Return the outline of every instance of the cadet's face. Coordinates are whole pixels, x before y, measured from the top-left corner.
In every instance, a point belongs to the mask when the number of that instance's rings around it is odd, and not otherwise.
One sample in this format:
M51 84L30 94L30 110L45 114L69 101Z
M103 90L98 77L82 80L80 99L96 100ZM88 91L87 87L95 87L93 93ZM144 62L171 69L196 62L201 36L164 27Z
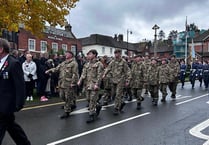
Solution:
M158 62L155 60L150 61L153 63L151 64L156 64Z
M95 57L95 55L94 54L90 52L90 54L89 52L87 56L89 57L86 57L90 60L94 59Z
M3 48L0 47L0 54L3 53Z
M66 52L65 57L67 59L68 59L72 58L72 54L68 52Z
M115 55L116 58L118 58L122 55L121 54L120 52L116 52Z

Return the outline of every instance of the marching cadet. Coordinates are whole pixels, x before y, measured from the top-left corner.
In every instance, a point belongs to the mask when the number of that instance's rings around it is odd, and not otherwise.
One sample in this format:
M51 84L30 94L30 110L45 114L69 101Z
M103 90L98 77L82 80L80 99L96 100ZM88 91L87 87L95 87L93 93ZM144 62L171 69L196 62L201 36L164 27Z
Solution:
M124 103L122 96L123 98L123 93L124 85L128 86L131 78L130 68L129 68L127 63L124 59L123 60L121 56L122 51L119 49L117 49L114 51L115 57L110 63L106 69L103 75L103 78L105 78L108 73L111 73L112 75L112 95L110 96L115 96L114 109L114 115L118 115L122 110L125 105L125 101Z
M176 98L176 92L178 81L178 77L180 70L179 64L177 60L176 61L176 57L175 55L171 55L171 59L169 63L168 64L169 68L169 72L170 76L169 77L169 81L168 86L172 94L171 93L171 98L174 99Z
M134 59L134 60L133 64L132 62L131 75L135 77L133 78L132 78L130 82L130 86L132 87L132 94L136 97L137 101L137 110L141 109L141 101L145 100L144 99L142 96L143 83L144 73L144 67L145 67L143 63L143 60L141 55L136 55Z
M143 62L145 66L144 71L145 72L144 75L145 73L144 78L144 84L145 94L148 94L148 69L151 63L149 56L149 54L145 54L144 61L145 62Z
M166 59L162 59L161 64L159 67L159 78L160 90L162 94L162 97L161 102L166 102L166 97L168 93L167 92L167 87L169 80L168 82L169 78L169 68L167 64L167 60Z
M97 57L98 53L96 50L92 49L87 53L89 61L89 63L87 67L86 66L86 71L83 71L79 80L77 84L80 85L83 79L86 79L86 85L83 87L86 87L86 95L88 96L89 100L89 118L86 122L86 123L90 123L95 121L96 117L98 117L99 114L102 107L101 106L99 102L98 103L100 85L101 83L101 78L103 70L103 66L101 62L97 60Z
M198 60L195 60L195 62L192 62L191 66L190 75L190 81L192 85L192 89L194 89L195 83L195 81L198 76Z
M202 87L203 73L203 65L201 61L198 61L198 79L200 83L200 87Z
M112 76L111 73L108 73L107 75L103 80L104 93L103 96L103 104L104 106L108 105L108 103L114 98L111 98L111 87L112 79L111 81ZM107 57L108 56L104 56L103 59L102 63L103 63L104 69L104 71L107 67L110 61Z
M184 88L185 79L186 71L187 67L184 60L181 60L180 65L180 69L179 80L180 80L182 84L182 88Z
M203 79L206 90L208 88L209 80L209 66L207 61L204 61L203 64Z
M85 76L81 76L84 77L82 79L82 83L78 86L82 88L81 91L81 96L86 97L87 103L86 107L89 107L90 98L89 97L87 94L87 91L85 85L86 87L86 83L87 81ZM85 74L87 73L87 70L89 66L89 55L87 55L86 58L85 62L83 66L82 72L81 75L82 73Z
M157 106L158 105L159 93L158 95L159 85L159 69L157 63L157 59L153 58L152 57L150 67L148 69L148 79L149 89L151 96L153 100L152 101L154 106Z
M66 51L65 54L65 58L67 59L56 67L48 70L45 72L48 73L53 72L51 73L59 72L59 79L58 83L59 89L59 96L63 99L64 103L65 101L64 108L65 113L59 117L62 119L67 118L68 118L73 107L75 105L74 98L76 94L76 84L78 80L78 65L76 61L75 62L74 54L70 51Z

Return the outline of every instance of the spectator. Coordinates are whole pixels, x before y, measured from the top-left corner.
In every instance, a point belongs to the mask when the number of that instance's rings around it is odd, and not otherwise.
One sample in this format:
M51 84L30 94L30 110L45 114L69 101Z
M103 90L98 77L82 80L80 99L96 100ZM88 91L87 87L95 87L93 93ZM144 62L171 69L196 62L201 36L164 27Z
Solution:
M25 100L30 101L28 100L33 101L33 90L35 86L35 81L37 78L37 68L35 63L32 59L32 55L31 54L27 54L26 57L26 61L22 64L22 68L24 73L24 78L26 86L26 93L27 99Z

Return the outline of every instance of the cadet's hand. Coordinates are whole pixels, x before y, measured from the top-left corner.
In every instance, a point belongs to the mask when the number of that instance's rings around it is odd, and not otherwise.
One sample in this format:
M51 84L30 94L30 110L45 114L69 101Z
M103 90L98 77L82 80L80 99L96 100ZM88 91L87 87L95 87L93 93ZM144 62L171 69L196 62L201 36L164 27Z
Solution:
M78 87L79 86L81 85L81 81L79 80L77 83Z
M48 69L46 72L45 70L45 74L48 74L49 73Z
M103 80L105 77L105 73L102 77Z
M94 90L98 90L99 88L97 84L94 85Z
M75 87L77 85L75 84L71 84L71 88Z

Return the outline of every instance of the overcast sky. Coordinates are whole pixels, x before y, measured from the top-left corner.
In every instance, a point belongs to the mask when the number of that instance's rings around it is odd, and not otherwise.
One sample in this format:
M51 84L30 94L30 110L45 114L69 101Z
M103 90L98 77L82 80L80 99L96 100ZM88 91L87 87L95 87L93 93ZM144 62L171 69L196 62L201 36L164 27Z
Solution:
M188 24L193 23L197 25L199 29L209 29L209 0L80 0L77 4L77 6L71 10L69 18L68 18L72 27L73 32L77 38L87 37L93 34L100 34L110 36L114 36L114 34L123 34L125 42L127 39L127 30L131 30L133 32L131 36L129 33L129 42L138 42L144 39L153 40L154 38L154 30L151 30L155 23L161 28L157 31L162 30L166 33L166 38L171 30L176 30L180 32L185 30L186 15Z

